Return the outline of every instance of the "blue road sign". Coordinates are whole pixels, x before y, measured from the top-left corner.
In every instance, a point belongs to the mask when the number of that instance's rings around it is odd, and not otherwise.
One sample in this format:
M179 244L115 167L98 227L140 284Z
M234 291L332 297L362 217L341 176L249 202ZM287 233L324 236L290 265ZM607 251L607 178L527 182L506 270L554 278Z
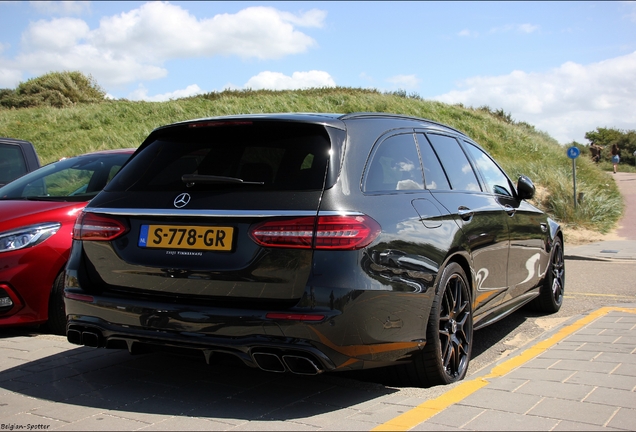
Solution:
M580 154L580 150L575 146L571 146L573 147L568 148L567 152L567 156L571 159L576 159Z

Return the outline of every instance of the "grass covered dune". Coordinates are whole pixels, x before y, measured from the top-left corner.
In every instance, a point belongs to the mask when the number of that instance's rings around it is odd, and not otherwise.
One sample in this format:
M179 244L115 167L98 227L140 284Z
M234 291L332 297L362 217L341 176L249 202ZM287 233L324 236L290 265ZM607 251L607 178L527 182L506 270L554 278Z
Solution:
M566 157L566 149L547 134L526 123L516 122L502 111L494 111L487 107L476 109L424 100L417 96L408 96L405 92L384 93L374 90L346 88L331 88L288 91L225 91L163 102L135 102L124 100L109 100L92 103L77 103L68 107L0 108L0 136L19 138L34 142L43 164L60 158L98 150L138 146L153 129L164 124L196 118L249 113L306 112L348 113L353 112L386 112L420 117L446 124L464 132L490 152L514 180L522 173L533 179L538 192L534 204L546 211L565 226L589 229L603 233L612 228L621 216L623 203L613 178L593 164L585 153L577 161L577 192L585 193L585 199L575 211L573 205L572 161Z

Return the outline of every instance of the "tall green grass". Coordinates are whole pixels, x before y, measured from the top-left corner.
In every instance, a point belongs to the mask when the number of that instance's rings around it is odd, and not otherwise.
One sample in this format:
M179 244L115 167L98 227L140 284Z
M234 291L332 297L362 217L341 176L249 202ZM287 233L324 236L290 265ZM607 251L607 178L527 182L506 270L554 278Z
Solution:
M47 163L63 157L104 149L137 147L154 128L169 123L196 118L235 114L289 112L315 112L338 113L363 112L387 112L422 117L446 124L464 132L487 149L500 163L514 180L523 173L533 180L539 191L534 203L564 224L605 232L613 227L620 217L623 209L622 199L613 179L595 165L584 155L577 159L577 190L586 196L575 211L573 204L572 162L566 155L566 149L548 135L524 123L517 124L508 118L488 109L475 109L429 101L400 92L385 94L375 90L346 88L331 88L290 91L225 91L163 102L138 102L118 100L89 104L76 104L67 108L42 107L19 109L0 109L0 135L24 139L34 142L42 162Z

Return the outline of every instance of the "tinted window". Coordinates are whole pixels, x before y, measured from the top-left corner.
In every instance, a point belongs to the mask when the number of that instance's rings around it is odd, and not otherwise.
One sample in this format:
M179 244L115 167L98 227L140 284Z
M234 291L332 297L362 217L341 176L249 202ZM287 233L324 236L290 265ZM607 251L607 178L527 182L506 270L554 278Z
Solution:
M382 142L374 153L373 158L366 175L365 192L393 191L398 190L420 190L424 188L420 162L414 139L412 134L405 134L391 137Z
M86 201L95 196L113 177L130 156L129 154L114 154L110 155L89 155L66 159L50 164L26 175L5 186L0 189L0 199L15 199L24 198L69 201Z
M0 145L0 184L4 184L26 173L27 171L23 154L20 148L14 145Z
M440 162L425 136L422 134L417 134L417 140L419 145L424 171L424 178L427 189L432 189L449 190L450 186Z
M450 182L453 190L460 190L481 191L478 181L471 165L463 151L460 147L458 141L451 137L442 135L432 134L426 134L430 141L444 168Z
M244 184L235 184L202 180L188 184L190 188L197 189L257 188L261 190L303 190L322 189L331 148L329 137L323 126L291 123L249 122L240 125L192 128L184 127L169 129L146 147L128 164L106 190L111 191L131 190L138 191L181 191L185 185L182 177L186 175L224 177L243 180Z
M507 177L488 155L478 148L468 142L466 148L468 149L475 161L477 168L481 173L488 187L492 193L503 195L512 196L510 184Z

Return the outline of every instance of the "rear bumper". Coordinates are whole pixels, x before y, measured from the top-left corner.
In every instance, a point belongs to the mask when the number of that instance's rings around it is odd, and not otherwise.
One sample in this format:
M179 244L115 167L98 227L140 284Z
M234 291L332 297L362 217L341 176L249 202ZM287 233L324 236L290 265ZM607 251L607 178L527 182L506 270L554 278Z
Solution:
M68 323L67 337L70 343L95 347L128 349L132 354L144 352L148 349L181 349L200 352L208 363L215 353L230 354L238 358L251 367L256 367L273 372L283 372L290 371L300 374L312 375L336 369L334 362L319 349L305 342L288 338L273 338L260 335L238 338L228 338L178 332L162 332L158 336L157 332L137 328L133 329L115 326L93 319L74 319ZM298 359L304 360L300 365Z
M88 295L80 290L67 288L65 301L68 318L68 338L71 343L105 348L128 348L131 352L150 346L165 348L183 348L202 352L207 360L216 352L232 354L248 365L275 372L318 373L325 371L361 369L388 365L397 361L407 360L425 344L425 326L430 308L430 296L425 294L348 290L344 296L339 295L339 309L319 306L280 311L234 309L188 304L162 303L134 298ZM266 315L270 313L324 315L321 321L268 319Z

